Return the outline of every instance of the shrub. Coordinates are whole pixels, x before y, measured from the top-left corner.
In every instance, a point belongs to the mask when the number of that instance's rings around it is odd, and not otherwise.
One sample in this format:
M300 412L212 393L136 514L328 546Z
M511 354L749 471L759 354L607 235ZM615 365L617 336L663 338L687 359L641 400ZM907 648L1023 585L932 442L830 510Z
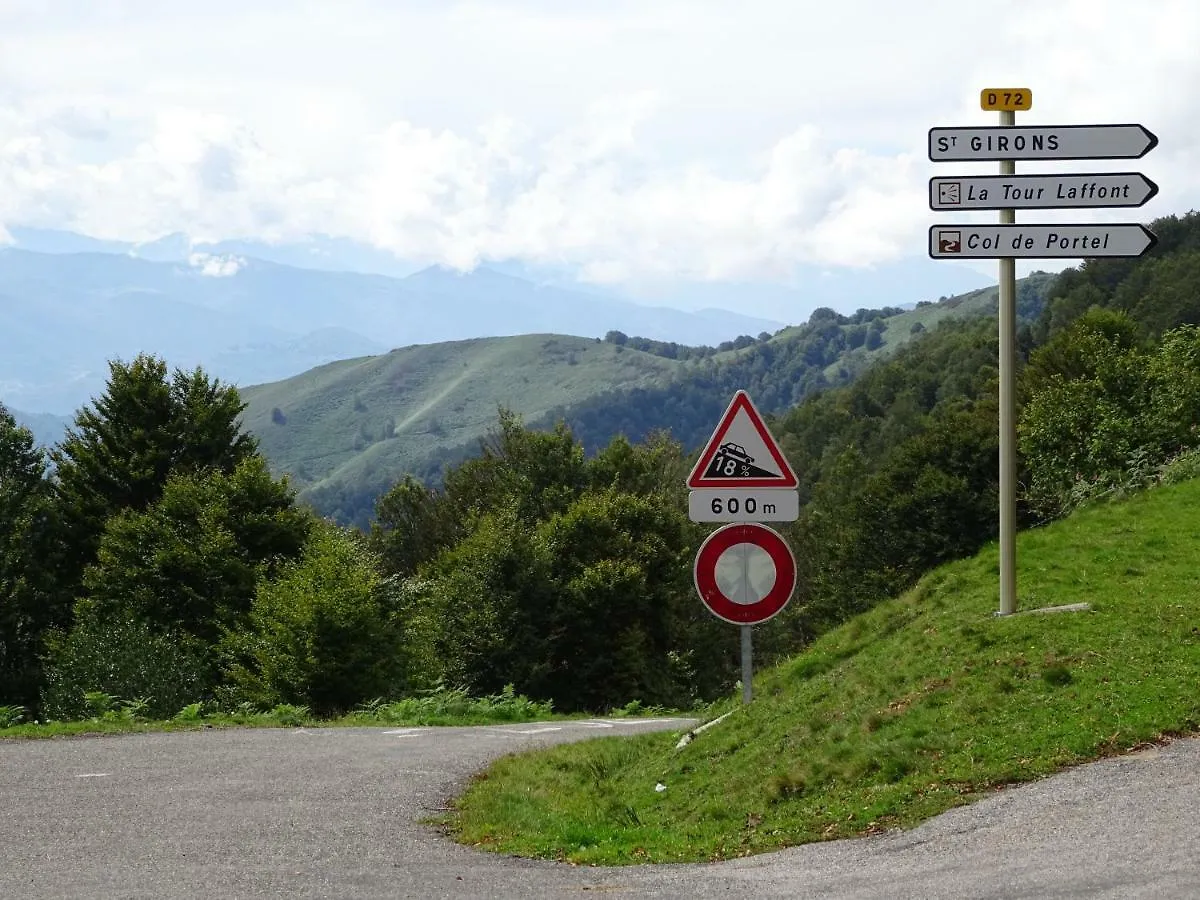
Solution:
M172 629L157 629L132 615L107 620L84 615L66 636L60 636L52 645L42 702L45 717L62 720L80 719L110 711L117 698L145 698L137 713L151 718L167 718L184 706L203 698L211 687L211 671L206 650L199 641ZM110 698L106 706L98 710L97 703L102 696Z
M343 711L371 697L394 694L403 679L399 627L383 606L379 580L371 554L349 533L322 522L313 531L301 559L283 566L277 578L260 580L249 616L249 629L227 630L221 645L225 673L232 689L226 700L252 702L265 709L284 704L307 706L320 716Z

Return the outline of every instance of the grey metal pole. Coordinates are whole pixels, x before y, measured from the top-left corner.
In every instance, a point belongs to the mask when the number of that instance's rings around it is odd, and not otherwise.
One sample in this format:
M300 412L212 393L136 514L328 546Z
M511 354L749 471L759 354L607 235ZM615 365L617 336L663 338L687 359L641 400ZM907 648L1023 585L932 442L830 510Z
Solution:
M742 702L746 704L751 703L752 697L752 625L741 625L741 656L742 678Z
M1015 393L1016 317L1015 259L1010 256L999 259L999 296L998 300L999 344L999 433L1000 455L999 491L1000 567L1000 615L1012 615L1017 609L1016 582L1016 436ZM999 211L999 224L1015 224L1015 209L1007 208ZM1015 175L1015 160L999 161L999 175ZM1000 126L1011 127L1015 125L1015 111L1000 111Z

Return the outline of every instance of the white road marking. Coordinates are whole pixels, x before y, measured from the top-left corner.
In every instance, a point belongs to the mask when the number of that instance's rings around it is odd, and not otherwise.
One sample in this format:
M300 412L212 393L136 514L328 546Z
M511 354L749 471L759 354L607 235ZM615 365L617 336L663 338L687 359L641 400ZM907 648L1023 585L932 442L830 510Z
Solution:
M110 773L86 773L84 774L78 774L74 776L77 778L91 778L108 777Z
M383 732L384 735L391 735L403 737L425 733L429 729L419 728L402 728Z
M562 727L546 727L542 728L538 728L517 730L509 729L497 729L505 733L516 734L525 734L523 735L560 731Z

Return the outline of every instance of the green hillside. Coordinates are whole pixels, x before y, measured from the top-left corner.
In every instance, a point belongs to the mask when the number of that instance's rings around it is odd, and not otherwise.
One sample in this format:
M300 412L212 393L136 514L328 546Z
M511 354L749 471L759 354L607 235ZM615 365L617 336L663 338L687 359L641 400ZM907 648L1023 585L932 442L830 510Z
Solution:
M439 447L460 445L479 439L495 421L498 406L506 405L533 419L612 387L658 384L684 367L684 363L586 338L557 335L526 335L412 346L378 356L332 363L283 381L244 389L242 393L248 407L243 420L274 464L304 487L340 480L357 481L385 472L395 479Z
M937 302L926 302L890 321L882 347L872 350L863 348L847 354L845 359L827 368L825 373L832 379L836 365L847 367L856 374L880 359L893 353L923 333L935 328L943 321L996 314L998 305L998 288L994 286L947 298ZM1017 308L1019 321L1030 321L1039 313L1056 278L1052 273L1036 272L1017 281Z
M998 551L993 544L977 556L935 569L909 591L833 629L793 659L757 675L749 707L728 700L709 711L730 716L678 749L678 733L593 741L503 760L472 784L449 823L463 842L503 852L601 864L709 860L907 826L997 789L1172 735L1200 730L1200 569L1200 459L1194 453L1166 471L1182 482L1154 488L1123 502L1089 506L1067 519L1019 535L1018 550L1021 611L1068 604L1090 603L1088 611L996 618Z
M755 338L745 336L715 348L692 348L612 333L605 341L560 335L530 335L411 346L382 355L332 363L283 381L244 388L245 424L258 438L275 471L289 473L307 501L341 521L366 525L377 497L406 474L436 481L444 465L474 454L502 405L541 427L565 417L593 450L621 432L638 441L655 429L667 429L691 450L705 437L734 389L747 388L764 412L785 411L815 390L846 383L942 320L986 315L995 309L994 287L909 310L886 308L843 317L830 310L817 310L806 324ZM1037 315L1053 276L1039 272L1021 281L1021 311L1027 320Z

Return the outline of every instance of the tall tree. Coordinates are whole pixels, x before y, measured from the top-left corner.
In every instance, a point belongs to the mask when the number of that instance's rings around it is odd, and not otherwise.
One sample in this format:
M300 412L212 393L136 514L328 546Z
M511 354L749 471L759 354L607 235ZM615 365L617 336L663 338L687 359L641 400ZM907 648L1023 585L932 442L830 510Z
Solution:
M48 484L45 478L46 460L29 430L18 426L5 407L0 404L0 703L33 704L36 699L43 634L56 622L58 610L47 587L46 575L53 566L53 554L48 541L51 510L48 501Z
M235 387L208 378L200 368L188 373L178 369L169 378L165 361L143 353L130 362L112 361L105 393L76 414L74 425L52 455L56 470L56 494L66 528L67 559L62 574L64 589L77 589L84 569L93 560L107 519L124 510L141 511L158 499L171 472L211 469L228 473L258 450L255 439L240 430L239 417L244 408Z
M88 596L77 604L78 615L112 618L128 613L155 625L176 628L212 643L220 636L222 626L237 628L250 607L259 576L270 575L278 565L301 554L313 520L310 512L295 506L292 492L286 482L273 480L260 456L245 460L232 474L181 472L169 476L161 497L144 510L125 509L108 519L95 561L83 574Z

